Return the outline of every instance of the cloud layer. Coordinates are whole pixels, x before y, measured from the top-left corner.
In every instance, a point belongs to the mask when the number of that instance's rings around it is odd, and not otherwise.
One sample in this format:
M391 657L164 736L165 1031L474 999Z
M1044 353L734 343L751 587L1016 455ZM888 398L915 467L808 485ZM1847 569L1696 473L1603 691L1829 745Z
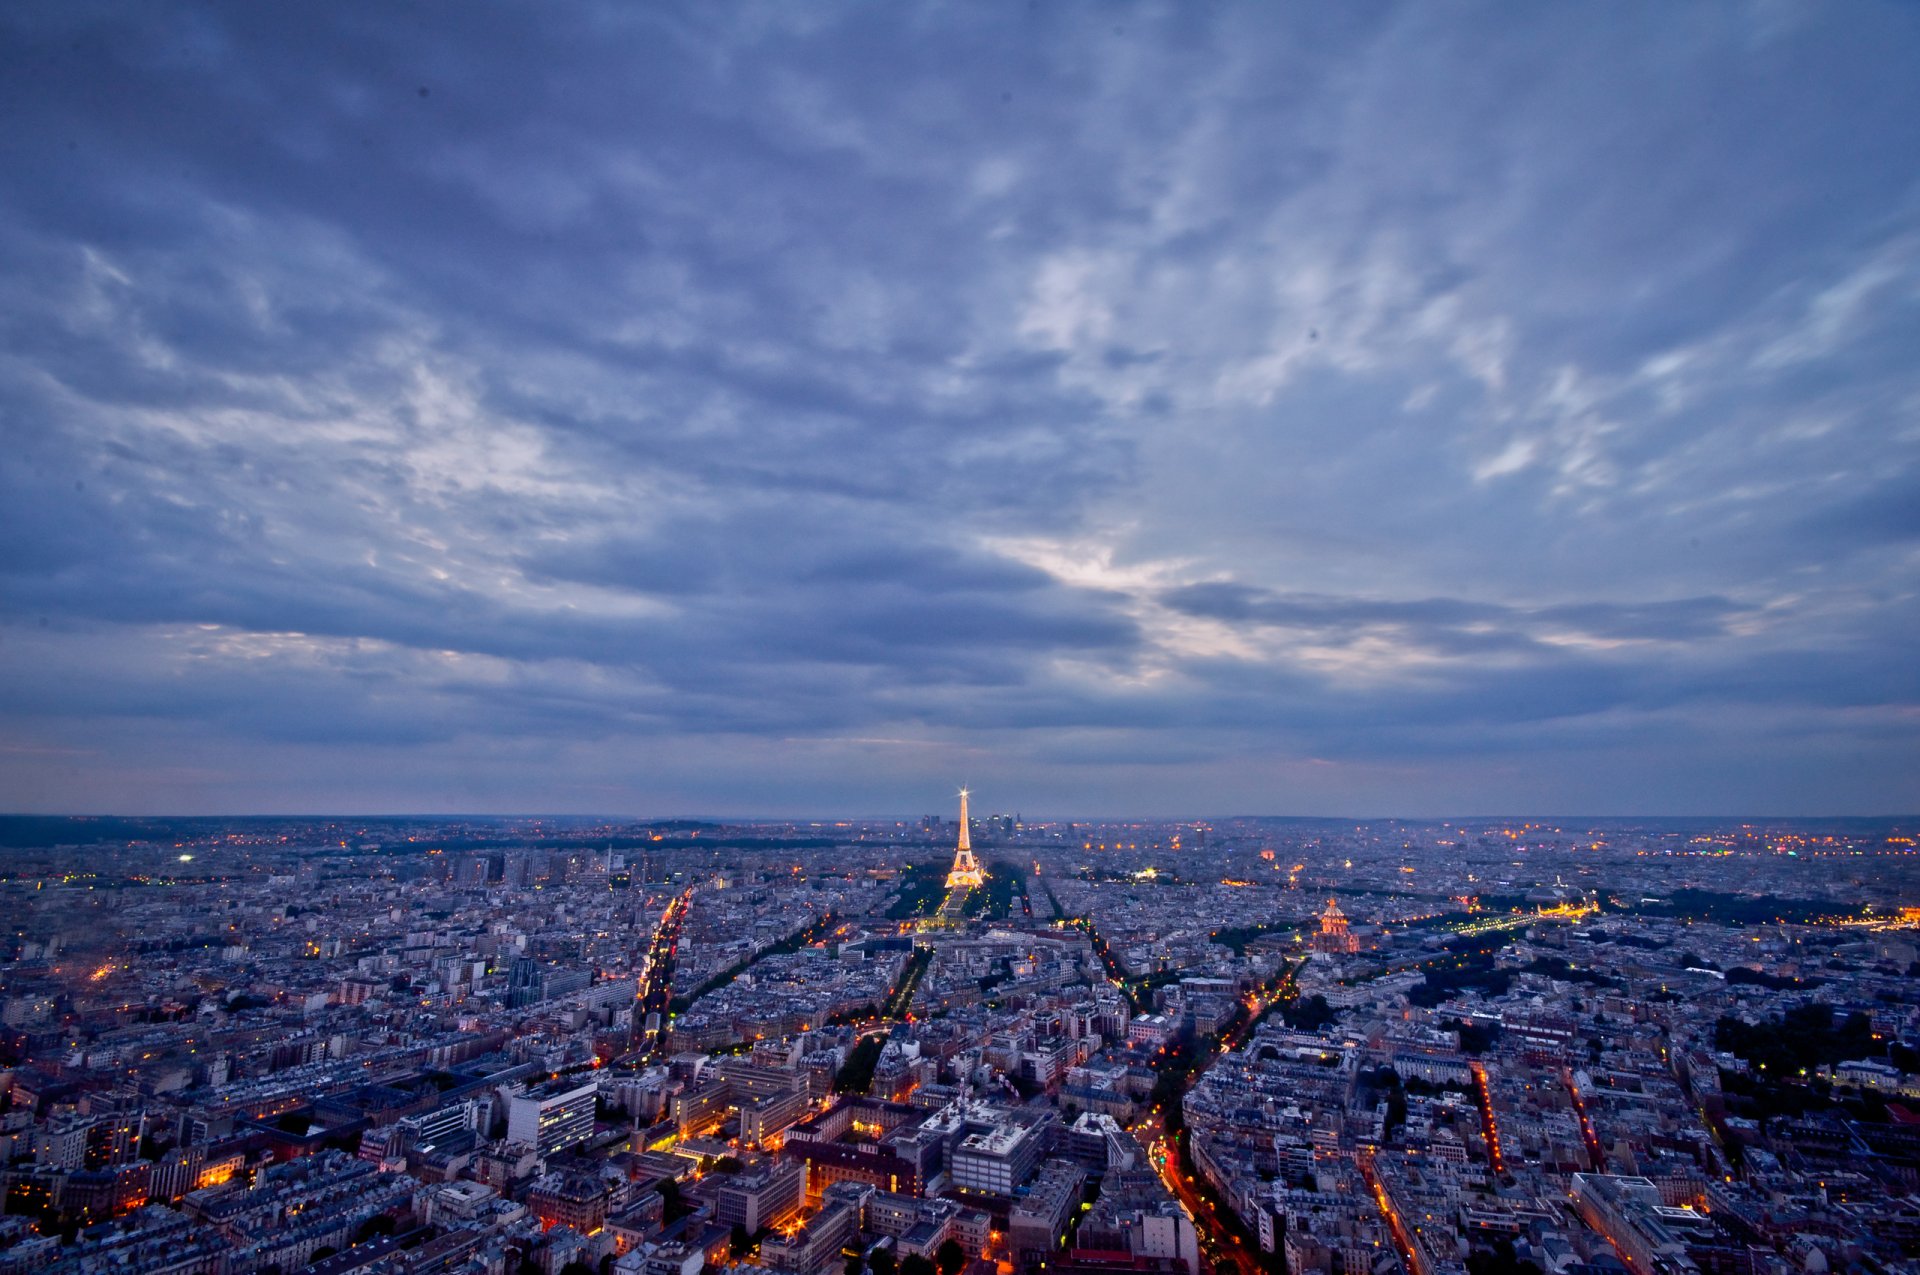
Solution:
M0 12L0 807L24 810L565 810L650 813L898 812L937 807L957 780L1023 812L1910 811L1920 806L1920 152L1920 17L1908 6L1328 6L213 6L196 14L49 2Z

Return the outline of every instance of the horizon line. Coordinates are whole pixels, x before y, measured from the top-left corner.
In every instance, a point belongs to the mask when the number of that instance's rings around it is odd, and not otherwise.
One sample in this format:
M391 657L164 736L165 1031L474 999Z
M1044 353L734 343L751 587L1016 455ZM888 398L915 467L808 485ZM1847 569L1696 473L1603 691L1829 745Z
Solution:
M0 820L290 820L298 821L345 820L386 821L453 819L474 820L599 820L638 823L700 822L722 824L881 822L911 822L925 815L871 814L652 814L547 811L485 812L447 810L407 812L288 812L284 811L203 813L165 812L62 812L0 811ZM1021 819L1026 824L1101 822L1199 823L1262 820L1307 820L1365 823L1438 823L1494 821L1667 820L1759 820L1763 821L1920 820L1920 812L1834 812L1811 814L1748 812L1679 812L1555 813L1507 811L1434 814L1266 813L1199 814L1050 814Z

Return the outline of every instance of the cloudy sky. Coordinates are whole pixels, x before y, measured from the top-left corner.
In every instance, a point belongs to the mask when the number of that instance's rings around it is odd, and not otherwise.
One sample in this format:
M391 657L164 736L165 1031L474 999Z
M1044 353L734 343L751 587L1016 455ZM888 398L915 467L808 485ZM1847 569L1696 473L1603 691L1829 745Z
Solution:
M1920 809L1920 14L1899 4L1263 4L113 5L27 0L0 14L0 809L44 811L567 811L649 814L920 814L969 781L982 809L1045 813L1890 812Z

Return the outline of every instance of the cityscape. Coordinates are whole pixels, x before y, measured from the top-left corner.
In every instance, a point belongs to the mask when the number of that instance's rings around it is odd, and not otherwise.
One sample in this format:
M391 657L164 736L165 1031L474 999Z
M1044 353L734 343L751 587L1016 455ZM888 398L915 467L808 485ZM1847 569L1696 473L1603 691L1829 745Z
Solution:
M1920 0L8 0L0 5L0 1275L1920 1275Z
M8 820L4 879L4 1267L156 1275L383 1272L692 1274L707 1268L819 1275L1019 1271L1385 1275L1741 1275L1911 1269L1920 1252L1920 859L1910 821L1025 821L1019 813L973 815L964 789L954 810L908 822L611 822L587 820Z

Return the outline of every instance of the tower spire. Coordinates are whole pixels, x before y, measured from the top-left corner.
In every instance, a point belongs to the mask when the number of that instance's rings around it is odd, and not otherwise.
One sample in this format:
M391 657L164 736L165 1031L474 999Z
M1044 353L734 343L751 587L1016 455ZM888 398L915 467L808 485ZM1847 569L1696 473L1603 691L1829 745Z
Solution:
M968 806L969 792L963 787L959 792L960 803L959 830L955 858L947 880L948 890L975 888L983 884L984 875L971 848Z

